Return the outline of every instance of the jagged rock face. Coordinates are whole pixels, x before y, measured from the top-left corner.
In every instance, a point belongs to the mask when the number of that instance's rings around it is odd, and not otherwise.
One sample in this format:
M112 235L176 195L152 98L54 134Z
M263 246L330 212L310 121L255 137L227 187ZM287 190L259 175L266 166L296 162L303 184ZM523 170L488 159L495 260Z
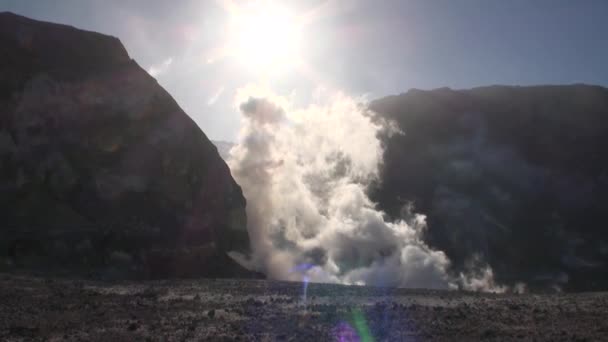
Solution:
M383 98L372 103L370 107L383 117L395 120L405 134L383 137L386 147L381 182L373 196L388 213L396 217L404 203L413 202L416 211L428 215L427 239L430 244L446 252L452 261L455 271L483 263L491 265L498 280L507 283L524 282L533 287L557 286L571 290L608 289L608 230L604 229L608 216L608 162L605 149L608 144L608 89L592 86L574 85L569 86L509 87L498 86L455 91L446 88L429 91L412 90L405 94Z
M233 250L246 251L249 245L245 213L245 199L213 144L159 84L132 60L118 39L65 26L35 21L8 13L0 13L0 157L2 165L0 172L0 244L2 254L16 264L101 266L120 260L151 276L173 276L229 274L238 268L225 257L225 252Z
M227 162L230 158L230 151L234 146L235 144L231 142L223 141L212 141L215 146L216 146L221 157Z

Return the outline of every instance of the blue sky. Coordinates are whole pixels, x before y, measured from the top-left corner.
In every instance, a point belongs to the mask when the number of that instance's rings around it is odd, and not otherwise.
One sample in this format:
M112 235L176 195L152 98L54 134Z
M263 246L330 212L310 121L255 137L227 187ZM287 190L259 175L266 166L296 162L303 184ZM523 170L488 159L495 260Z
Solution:
M306 104L317 86L329 86L354 96L363 95L373 98L406 91L411 88L429 89L441 87L464 88L495 84L521 85L582 83L608 85L608 0L388 0L382 1L360 0L303 0L286 2L291 11L297 14L319 9L320 15L303 29L302 56L317 77L310 77L294 70L267 79L270 86L279 93L296 95L298 104ZM36 19L62 23L119 37L133 58L145 69L154 71L158 80L212 139L233 140L239 128L239 115L232 102L237 88L259 81L259 74L232 58L213 59L213 51L224 44L226 24L230 16L217 0L202 1L118 0L0 0L0 11L10 11Z

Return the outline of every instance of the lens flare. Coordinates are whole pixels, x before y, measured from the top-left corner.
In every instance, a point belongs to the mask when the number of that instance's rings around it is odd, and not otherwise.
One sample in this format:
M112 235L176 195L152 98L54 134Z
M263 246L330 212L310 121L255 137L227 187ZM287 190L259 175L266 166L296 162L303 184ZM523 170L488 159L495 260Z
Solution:
M302 302L301 300L302 305L306 305L307 297L308 283L309 285L310 278L307 274L308 271L314 267L314 265L306 263L301 264L297 265L290 270L290 273L297 273L301 274L302 278L303 287Z
M373 342L374 338L370 331L364 314L360 308L354 308L351 312L351 316L347 321L351 322L341 321L332 329L332 336L335 341L342 342Z
M341 322L332 330L332 334L334 341L341 342L360 342L361 340L355 330L352 326L345 322Z
M368 327L367 322L363 313L360 308L356 308L352 310L353 321L361 342L372 342L374 341L373 337L370 332Z
M302 301L303 305L306 305L307 295L307 290L310 278L308 276L304 276L303 279L303 290Z

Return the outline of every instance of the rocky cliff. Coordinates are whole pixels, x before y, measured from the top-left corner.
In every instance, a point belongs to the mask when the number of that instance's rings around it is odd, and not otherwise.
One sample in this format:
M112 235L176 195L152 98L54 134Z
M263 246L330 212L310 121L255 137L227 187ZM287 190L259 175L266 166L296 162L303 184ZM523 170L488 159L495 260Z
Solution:
M403 206L412 202L416 211L427 215L429 226L425 237L431 245L445 251L452 261L455 271L489 264L500 282L511 284L522 282L531 287L583 290L608 288L608 231L605 227L608 217L608 159L605 154L608 143L608 89L595 86L573 85L566 86L509 87L497 86L464 90L438 89L430 91L411 90L407 93L374 101L371 106L379 115L396 121L404 134L383 138L386 145L381 185L375 190L374 197L392 216L398 216Z
M164 89L131 58L117 38L60 25L36 21L9 13L0 13L0 162L0 250L3 266L54 269L115 270L121 274L133 272L147 276L233 275L241 271L226 255L227 250L245 251L250 247L246 228L245 199L213 144Z
M216 147L218 150L218 152L222 158L227 162L230 158L230 151L234 146L235 144L231 142L225 141L212 141L212 142Z

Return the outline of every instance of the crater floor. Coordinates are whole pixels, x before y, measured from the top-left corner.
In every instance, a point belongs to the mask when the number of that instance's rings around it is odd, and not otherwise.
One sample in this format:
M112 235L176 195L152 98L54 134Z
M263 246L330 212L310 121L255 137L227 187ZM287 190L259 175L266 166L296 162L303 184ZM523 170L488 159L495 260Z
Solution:
M608 293L503 295L422 290L394 289L320 284L309 284L259 280L213 280L209 279L133 282L100 282L18 275L0 274L0 340L5 341L181 341L472 341L484 340L509 341L608 341Z

